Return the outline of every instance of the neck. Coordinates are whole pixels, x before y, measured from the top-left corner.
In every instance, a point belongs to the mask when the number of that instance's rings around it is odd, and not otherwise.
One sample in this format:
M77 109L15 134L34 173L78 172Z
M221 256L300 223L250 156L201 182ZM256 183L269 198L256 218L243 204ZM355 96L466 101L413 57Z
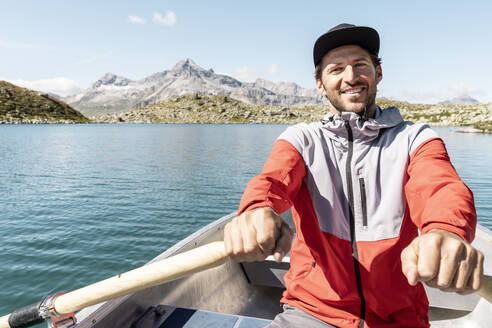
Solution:
M362 117L366 119L375 117L376 110L376 106L374 103L370 106L365 106L361 111L355 112L357 114ZM340 114L343 112L349 112L347 111L342 109L338 109L334 107L334 106L330 104L330 112L333 114Z

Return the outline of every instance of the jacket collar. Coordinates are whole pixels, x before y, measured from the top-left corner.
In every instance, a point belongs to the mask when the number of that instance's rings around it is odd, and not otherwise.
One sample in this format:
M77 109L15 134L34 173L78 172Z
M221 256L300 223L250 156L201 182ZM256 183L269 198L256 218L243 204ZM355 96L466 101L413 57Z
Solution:
M335 114L329 113L325 115L322 121L322 126L329 136L336 139L341 138L346 139L348 135L347 129L345 125L347 121L351 128L354 140L355 141L364 142L371 141L377 137L382 129L393 127L403 122L403 119L397 107L390 107L383 109L376 105L376 113L374 118L365 119L353 112L343 112L339 114Z

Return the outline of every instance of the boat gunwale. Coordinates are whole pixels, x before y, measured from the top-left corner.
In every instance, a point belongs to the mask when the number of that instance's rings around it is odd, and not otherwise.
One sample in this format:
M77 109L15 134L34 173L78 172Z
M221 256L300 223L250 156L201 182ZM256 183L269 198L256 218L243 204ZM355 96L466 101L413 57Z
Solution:
M232 213L225 215L218 219L214 220L185 238L181 240L146 263L144 265L159 261L187 250L190 245L196 246L202 240L213 230L218 229L227 222L236 216L237 212L232 212ZM104 307L104 305L111 301L114 309L115 309L135 294L136 293L130 293L132 294L125 295L118 298L106 301L81 310L76 315L78 323L75 327L89 327L103 319L112 311L108 312ZM91 318L91 322L87 325L89 316Z

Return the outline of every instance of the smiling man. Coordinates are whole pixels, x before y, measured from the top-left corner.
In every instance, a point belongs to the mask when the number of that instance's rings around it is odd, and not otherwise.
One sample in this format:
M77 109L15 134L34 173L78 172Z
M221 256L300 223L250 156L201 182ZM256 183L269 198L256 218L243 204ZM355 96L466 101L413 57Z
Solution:
M318 89L329 101L329 112L322 121L289 127L276 141L261 173L250 181L243 195L237 217L226 226L224 240L228 254L238 261L258 261L273 253L278 262L290 249L290 269L284 278L287 287L282 299L284 311L268 327L428 327L428 302L421 282L451 292L469 293L478 290L483 266L483 255L469 245L474 236L476 217L472 193L459 178L450 162L443 141L427 126L404 121L396 107L382 109L375 104L377 86L382 78L378 33L372 28L341 24L319 37L314 46L315 81ZM291 247L293 232L278 214L291 208L297 235Z
M360 112L373 118L375 109L376 87L382 78L382 69L378 58L372 59L370 54L358 45L344 45L336 48L330 51L321 60L316 69L316 83L320 93L329 100L333 110L337 113L345 111L360 113ZM368 107L369 111L365 112Z

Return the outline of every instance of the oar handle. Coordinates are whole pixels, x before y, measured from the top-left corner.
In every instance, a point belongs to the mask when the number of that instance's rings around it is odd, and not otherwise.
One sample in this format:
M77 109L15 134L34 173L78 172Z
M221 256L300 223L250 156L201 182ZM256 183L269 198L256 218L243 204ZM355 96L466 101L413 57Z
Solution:
M210 243L176 255L141 267L113 277L59 296L54 300L53 305L52 314L59 315L74 312L86 307L125 295L180 278L187 275L221 265L228 259L223 241ZM0 318L0 328L9 328L9 315Z
M153 263L113 277L62 295L55 300L54 305L55 311L61 314L73 312L92 305L114 298L118 297L180 278L187 275L221 265L226 261L227 257L223 242L214 242L205 245L160 261Z

